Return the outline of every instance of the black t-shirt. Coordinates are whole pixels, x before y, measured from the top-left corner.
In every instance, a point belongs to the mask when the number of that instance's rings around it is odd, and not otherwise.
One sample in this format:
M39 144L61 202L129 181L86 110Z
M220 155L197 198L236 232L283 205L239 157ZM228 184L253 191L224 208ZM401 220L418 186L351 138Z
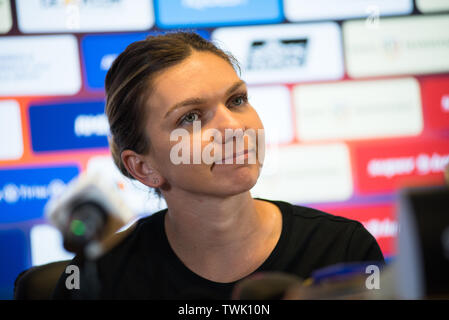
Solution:
M224 283L213 282L198 275L186 267L173 251L166 236L164 225L166 209L140 220L135 228L120 244L97 260L97 272L100 284L98 299L229 299L236 282ZM375 238L357 221L335 216L310 208L293 205L280 201L269 201L279 207L282 214L282 231L278 242L269 256L255 272L266 271L280 271L295 275L306 280L314 270L341 263L376 261L383 264L384 258ZM54 292L54 299L70 299L78 296L74 290L68 290L65 285L67 274L63 273ZM76 256L71 264L80 265ZM80 287L84 286L81 280Z

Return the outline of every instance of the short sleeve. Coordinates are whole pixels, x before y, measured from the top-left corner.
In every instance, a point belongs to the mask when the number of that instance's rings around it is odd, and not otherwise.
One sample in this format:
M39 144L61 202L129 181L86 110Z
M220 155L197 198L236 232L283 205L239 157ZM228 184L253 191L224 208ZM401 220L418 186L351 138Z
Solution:
M348 246L346 253L346 257L347 261L356 262L378 262L384 264L385 262L384 257L380 248L375 238L364 228L362 224L358 223L357 224L350 238Z

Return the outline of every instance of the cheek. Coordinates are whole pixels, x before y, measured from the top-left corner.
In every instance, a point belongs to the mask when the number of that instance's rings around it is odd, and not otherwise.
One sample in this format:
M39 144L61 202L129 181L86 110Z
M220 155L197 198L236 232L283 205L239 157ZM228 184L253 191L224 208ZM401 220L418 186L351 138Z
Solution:
M160 174L169 182L175 183L178 182L192 180L200 175L204 175L204 171L209 168L203 164L194 164L193 154L195 150L193 140L193 136L189 136L189 138L187 139L172 141L169 138L153 143L153 159L155 160L157 168ZM199 154L201 158L203 147L200 140L199 149Z
M242 121L247 129L251 129L257 132L259 130L264 129L264 126L257 112L252 105L249 105L249 107L243 116Z
M171 143L168 138L163 140L160 136L155 138L153 136L151 142L150 154L152 162L156 170L164 177L166 177L168 171L169 173L170 171L172 163L170 160Z
M262 122L258 114L254 108L252 106L251 108L253 113L252 116L253 128L256 129L264 129L263 123Z
M251 112L246 123L246 127L253 129L255 132L255 144L257 144L258 149L263 148L261 147L265 148L265 133L263 124L255 109L251 106Z

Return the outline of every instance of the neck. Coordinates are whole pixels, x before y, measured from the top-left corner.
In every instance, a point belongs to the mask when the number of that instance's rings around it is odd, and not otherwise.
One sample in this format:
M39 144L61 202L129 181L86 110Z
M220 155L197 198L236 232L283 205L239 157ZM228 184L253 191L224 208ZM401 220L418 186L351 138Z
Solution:
M241 245L242 241L250 237L262 228L262 218L260 212L257 207L256 201L252 198L249 191L228 197L222 198L190 194L181 191L176 194L164 195L169 209L166 216L165 225L168 237L173 245L189 248L189 251L194 248L200 251L208 251L217 249Z
M240 194L224 198L217 198L178 193L167 196L164 194L169 208L165 217L165 228L168 240L172 248L182 262L194 272L207 279L220 282L229 282L238 280L255 271L267 258L274 248L280 236L282 228L282 218L281 213L275 205L262 201L252 199L249 191Z

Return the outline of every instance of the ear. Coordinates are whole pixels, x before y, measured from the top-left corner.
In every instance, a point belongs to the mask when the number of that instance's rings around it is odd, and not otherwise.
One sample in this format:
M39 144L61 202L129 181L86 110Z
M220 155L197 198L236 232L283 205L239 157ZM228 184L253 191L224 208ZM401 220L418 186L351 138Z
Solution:
M146 161L145 157L131 150L124 150L121 154L122 163L124 164L128 172L137 180L147 186L154 188L160 188L165 181L163 177Z

